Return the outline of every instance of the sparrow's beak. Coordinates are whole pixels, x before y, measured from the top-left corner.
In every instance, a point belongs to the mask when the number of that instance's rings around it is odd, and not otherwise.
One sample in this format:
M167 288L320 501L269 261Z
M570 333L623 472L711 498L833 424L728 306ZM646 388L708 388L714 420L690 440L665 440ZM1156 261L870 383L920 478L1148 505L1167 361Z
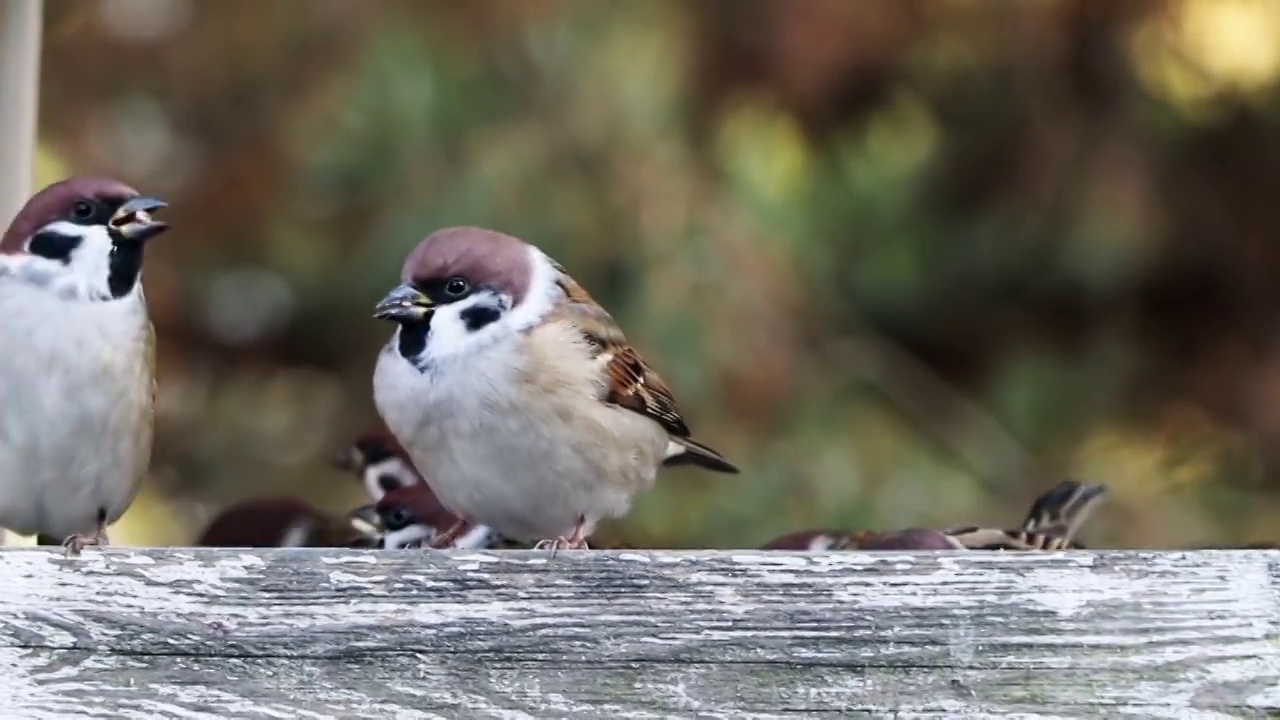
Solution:
M355 509L347 516L352 527L365 536L373 538L381 537L384 533L380 517L376 510L374 505L370 504Z
M337 469L348 472L354 472L360 469L364 466L364 457L362 452L356 447L352 446L342 450L332 459L332 465Z
M127 240L141 242L151 238L167 230L169 224L152 219L151 213L167 207L166 203L155 198L144 196L138 196L128 200L121 205L109 221L109 225L112 231Z
M430 316L435 308L434 303L421 292L410 284L406 283L396 287L381 300L375 308L373 318L387 320L400 323L415 322L421 322Z

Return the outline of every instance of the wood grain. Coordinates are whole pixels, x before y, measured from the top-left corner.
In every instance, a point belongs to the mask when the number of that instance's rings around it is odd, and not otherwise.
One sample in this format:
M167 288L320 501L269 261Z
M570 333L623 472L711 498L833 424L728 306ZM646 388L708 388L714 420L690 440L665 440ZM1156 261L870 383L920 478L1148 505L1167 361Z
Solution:
M375 718L490 717L500 718L833 717L866 716L933 717L1274 717L1280 714L1280 551L995 553L561 552L554 560L528 551L433 553L402 551L116 549L65 559L52 550L0 550L0 717Z

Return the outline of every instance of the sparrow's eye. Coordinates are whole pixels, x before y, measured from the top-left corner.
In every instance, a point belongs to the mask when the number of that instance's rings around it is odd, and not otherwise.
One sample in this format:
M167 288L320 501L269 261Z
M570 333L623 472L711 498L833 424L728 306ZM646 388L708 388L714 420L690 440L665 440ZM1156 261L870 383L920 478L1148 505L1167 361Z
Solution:
M396 507L386 513L383 519L383 525L388 530L395 531L403 529L414 522L412 515L403 507Z
M71 212L71 219L78 222L86 222L92 220L97 212L97 206L91 201L82 199L75 202L72 207Z
M458 299L464 296L469 289L469 283L464 279L460 277L454 277L447 280L443 288L445 295L452 299Z

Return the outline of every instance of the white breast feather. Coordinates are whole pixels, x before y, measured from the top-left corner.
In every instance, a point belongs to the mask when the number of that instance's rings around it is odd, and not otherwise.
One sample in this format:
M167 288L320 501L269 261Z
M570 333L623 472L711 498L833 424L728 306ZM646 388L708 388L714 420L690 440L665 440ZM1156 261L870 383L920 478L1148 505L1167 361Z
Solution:
M33 285L18 273L0 273L0 525L22 534L45 532L59 537L93 531L99 506L107 509L109 523L119 518L131 501L150 458L153 376L145 364L150 333L140 283L128 297L108 302L63 298L71 291Z

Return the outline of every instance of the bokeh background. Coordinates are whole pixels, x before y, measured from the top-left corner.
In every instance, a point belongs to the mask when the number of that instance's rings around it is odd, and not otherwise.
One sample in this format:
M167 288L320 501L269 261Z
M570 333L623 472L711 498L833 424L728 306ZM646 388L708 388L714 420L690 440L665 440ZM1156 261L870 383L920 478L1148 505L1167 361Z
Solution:
M1015 523L1037 493L1065 475L1108 484L1112 496L1082 536L1091 546L1164 547L1280 539L1280 87L1280 3L1268 0L1078 2L994 0L411 1L325 0L46 0L37 183L75 172L109 172L169 201L175 230L151 248L145 282L160 340L158 440L150 483L112 536L118 544L188 544L210 514L231 501L270 493L297 494L336 512L362 501L359 487L327 462L357 432L375 423L369 375L390 328L369 316L412 244L442 225L478 224L513 233L546 248L604 303L673 387L696 433L745 469L740 478L674 470L600 537L649 547L745 547L804 526L887 528L912 524Z

